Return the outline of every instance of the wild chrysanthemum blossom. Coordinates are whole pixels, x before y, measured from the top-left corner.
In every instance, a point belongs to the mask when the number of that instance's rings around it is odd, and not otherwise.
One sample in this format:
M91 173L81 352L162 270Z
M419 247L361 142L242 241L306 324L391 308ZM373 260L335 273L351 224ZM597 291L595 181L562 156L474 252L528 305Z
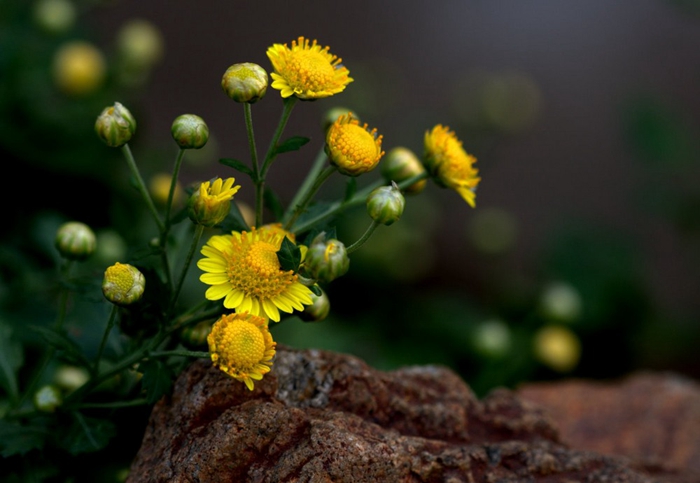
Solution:
M254 390L254 380L261 380L264 374L268 373L271 369L276 344L273 340L268 328L268 324L265 318L246 313L222 315L214 325L207 338L211 359L214 365L227 374L236 379L245 383L249 390Z
M471 207L475 207L475 190L480 180L477 169L472 166L476 161L475 157L466 153L462 146L462 142L446 126L436 125L432 130L426 132L424 141L425 153L424 159L426 167L430 173L439 184L457 191Z
M341 173L352 176L357 176L373 169L379 162L384 153L381 147L383 135L377 135L376 128L369 130L367 124L360 126L358 120L349 114L341 116L331 125L326 134L326 149L330 162L337 167Z
M271 86L280 91L283 98L287 98L293 95L301 99L311 99L324 98L342 92L353 79L349 77L349 70L341 64L342 59L330 53L328 47L320 47L315 39L310 43L308 39L301 37L291 42L291 48L284 44L273 44L267 51L267 55L275 71L271 75L273 81Z
M281 270L277 253L287 233L282 230L252 228L250 232L233 232L229 235L212 236L200 252L205 256L196 265L205 272L199 277L202 282L212 286L207 289L205 297L210 300L224 299L223 303L226 308L255 315L268 317L276 322L280 321L280 311L292 313L295 309L302 312L305 306L313 303L310 289L298 281L298 276L290 270Z
M234 186L235 178L229 178L224 181L219 177L212 183L208 181L201 183L200 188L190 197L188 214L191 220L196 223L204 226L211 227L221 222L229 212L230 208L230 201L240 188L240 186Z

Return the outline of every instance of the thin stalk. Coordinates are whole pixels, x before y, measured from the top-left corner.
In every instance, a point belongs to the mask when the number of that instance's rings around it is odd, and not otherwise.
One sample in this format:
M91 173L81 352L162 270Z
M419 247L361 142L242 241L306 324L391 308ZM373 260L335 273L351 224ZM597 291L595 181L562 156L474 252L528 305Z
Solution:
M179 296L181 290L196 249L199 244L201 238L204 230L204 226L200 225L196 225L194 237L191 245L181 273L177 284L171 304L171 308L174 307Z
M253 181L256 187L255 218L255 225L259 227L262 223L263 207L263 193L261 189L257 189L260 182L260 168L257 153L257 149L254 135L254 131L252 119L252 108L250 103L244 103L244 112L245 122L248 139L249 149L251 157L251 163L253 171Z
M348 255L360 248L371 236L375 230L379 226L379 222L373 221L363 235L354 243L347 247L346 251Z
M293 225L306 208L308 204L322 185L337 169L335 166L329 165L319 173L311 186L303 197L295 207L291 216L284 225L284 229L287 230Z
M113 305L108 322L103 335L94 364L93 372L97 373L104 348L110 332L115 322L118 309L117 305Z
M79 404L72 407L78 409L110 409L117 408L132 407L146 405L150 404L147 399L143 398L127 401L120 401L101 403L91 403Z
M163 231L163 242L170 228L170 215L175 192L178 182L179 172L184 154L186 150L185 148L180 148L177 155L174 168L165 209L165 228Z
M327 156L323 147L319 152L314 162L305 179L289 205L283 217L283 223L287 222L292 214L293 211L299 203L302 198L305 197L324 165L327 159Z
M210 356L209 352L198 351L176 350L165 351L153 352L149 354L149 358L164 358L174 356L192 357L199 358L209 358Z
M137 182L137 189L141 194L156 222L161 233L164 231L165 227L147 190L143 179L141 176L132 153L127 142L127 144L122 145L122 151L127 161L129 167L133 175Z

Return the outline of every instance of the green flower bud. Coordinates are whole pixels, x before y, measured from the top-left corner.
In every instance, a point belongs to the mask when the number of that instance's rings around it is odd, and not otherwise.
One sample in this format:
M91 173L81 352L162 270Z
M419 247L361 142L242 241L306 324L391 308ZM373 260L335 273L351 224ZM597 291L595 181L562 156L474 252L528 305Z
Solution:
M545 288L541 296L540 303L540 308L543 315L548 319L555 322L572 322L579 318L582 308L582 303L580 293L572 286L563 282L553 282Z
M110 147L119 147L127 143L132 137L136 129L136 121L128 109L124 107L121 103L115 101L114 106L106 107L97 118L95 125L95 130L98 136Z
M55 385L45 385L36 391L33 396L33 402L37 410L43 412L53 413L63 402L60 390Z
M187 326L180 331L179 337L184 346L192 350L203 348L207 346L207 337L211 331L213 323L212 321L203 321L193 325Z
M36 24L47 33L54 34L60 34L68 31L74 25L76 17L76 7L68 0L41 0L34 5L33 15Z
M317 295L314 293L310 296L313 302L311 305L305 306L303 311L298 315L304 322L319 322L325 319L329 313L330 309L330 302L326 293L321 289L321 295Z
M229 178L225 181L220 178L216 178L212 184L209 180L203 183L191 196L188 202L188 216L194 223L208 227L212 227L223 221L229 213L231 201L240 186L234 186L235 178Z
M67 365L62 365L57 370L54 376L54 381L57 386L66 391L70 392L84 385L89 379L89 373L85 368Z
M425 172L425 168L419 158L410 150L404 147L396 147L388 152L383 161L381 169L383 177L389 181L393 181L400 183ZM426 185L428 179L423 179L412 184L403 190L406 194L416 194L422 192Z
M308 249L304 264L306 272L313 278L320 282L327 283L345 274L349 268L349 260L345 246L341 241L334 239L323 241L314 241Z
M132 304L140 300L145 290L145 278L141 272L136 268L128 264L122 264L118 262L106 269L102 285L102 290L105 298L116 305L125 306Z
M116 43L116 47L118 54L127 68L134 69L146 69L151 67L162 59L164 51L164 44L163 37L159 29L152 23L144 19L132 19L123 25L117 34Z
M221 84L224 91L230 98L237 102L246 103L254 103L263 98L266 92L268 84L268 73L260 66L253 63L239 63L230 66L225 72L222 78Z
M171 132L173 137L179 146L184 149L200 149L207 143L209 136L209 128L202 118L193 114L184 114L177 117L174 121L171 127Z
M335 107L326 111L322 119L322 124L321 126L324 133L336 122L340 116L347 115L349 114L354 119L360 120L359 116L353 111L349 109L342 107Z
M93 231L87 225L80 222L67 222L60 226L56 234L55 245L61 255L65 258L71 260L84 260L94 253L96 246L96 237Z
M491 319L480 323L474 330L472 336L472 342L476 351L485 357L497 359L506 356L511 347L511 332L507 324L500 320L496 319Z
M382 186L375 189L368 196L366 203L368 213L375 222L388 226L399 220L404 210L405 202L404 197L396 184L392 181L392 186Z

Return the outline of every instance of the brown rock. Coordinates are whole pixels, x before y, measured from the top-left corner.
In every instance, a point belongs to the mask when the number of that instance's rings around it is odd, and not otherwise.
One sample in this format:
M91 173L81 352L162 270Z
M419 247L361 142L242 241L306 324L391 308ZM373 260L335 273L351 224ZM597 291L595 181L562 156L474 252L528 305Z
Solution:
M128 483L187 482L491 482L541 481L554 482L688 482L693 481L663 468L652 477L649 471L628 465L626 459L571 449L561 444L552 421L540 408L504 389L496 390L480 402L458 376L446 368L431 366L413 367L390 372L376 371L352 356L323 351L297 351L279 347L272 371L250 393L244 385L219 371L206 361L197 361L177 379L172 397L163 398L154 408L141 447L133 463Z
M526 384L518 390L518 394L525 399L539 404L547 409L559 427L562 440L574 447L611 455L622 455L652 464L687 468L700 472L700 384L672 373L653 373L645 372L634 374L621 381L601 382L579 380L551 383Z

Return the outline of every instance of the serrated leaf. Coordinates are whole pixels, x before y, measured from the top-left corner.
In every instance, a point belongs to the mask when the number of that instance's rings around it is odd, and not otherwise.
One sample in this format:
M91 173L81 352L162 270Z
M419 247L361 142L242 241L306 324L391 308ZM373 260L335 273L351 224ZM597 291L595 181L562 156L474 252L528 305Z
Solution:
M49 433L44 427L22 425L16 422L7 422L0 419L0 453L4 458L14 455L23 455L34 449L41 449L44 445Z
M146 392L146 398L149 404L155 403L164 395L169 393L173 385L174 373L166 364L159 360L150 360L142 362L137 370L143 374L142 381L142 385Z
M61 332L48 328L35 326L30 328L40 334L46 342L54 347L70 362L86 367L90 367L91 365L84 355L80 347L63 332Z
M277 254L281 270L292 270L297 273L301 260L301 249L288 238L285 237Z
M344 197L344 201L346 202L350 200L355 194L357 190L357 179L354 177L350 177L346 185L346 188Z
M65 438L61 438L61 444L70 454L75 455L82 453L98 451L106 446L111 438L117 434L115 424L108 420L96 418L86 417L76 411L74 421L67 431Z
M278 154L298 150L310 141L310 139L305 137L299 136L294 136L287 139L278 145L275 151Z
M283 208L279 199L275 193L270 189L266 187L264 193L264 204L273 214L276 220L280 220L283 216Z
M11 338L12 334L12 328L6 323L0 321L0 385L13 400L17 400L19 393L17 382L17 372L23 363L23 355L22 346Z
M233 169L249 176L253 178L254 174L252 169L244 163L238 160L231 158L222 158L218 161L224 165L233 168Z

